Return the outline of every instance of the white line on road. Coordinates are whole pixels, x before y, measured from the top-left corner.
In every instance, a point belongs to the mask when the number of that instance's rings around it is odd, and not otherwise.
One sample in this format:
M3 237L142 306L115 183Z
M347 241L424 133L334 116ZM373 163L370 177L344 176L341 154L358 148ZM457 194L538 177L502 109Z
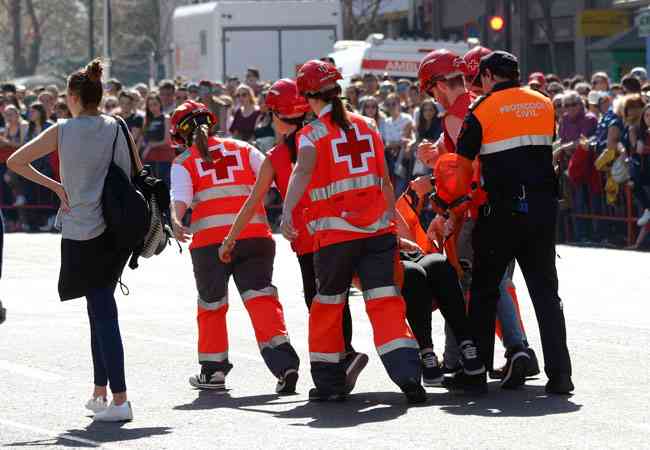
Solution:
M87 439L78 437L67 434L61 434L54 431L28 425L13 421L0 418L0 425L12 428L26 431L50 437L54 439L62 439L70 441L102 448L117 448L119 447Z
M4 360L0 360L0 370L5 370L25 376L40 381L59 381L64 379L64 376L52 372L39 369L33 367L15 363Z

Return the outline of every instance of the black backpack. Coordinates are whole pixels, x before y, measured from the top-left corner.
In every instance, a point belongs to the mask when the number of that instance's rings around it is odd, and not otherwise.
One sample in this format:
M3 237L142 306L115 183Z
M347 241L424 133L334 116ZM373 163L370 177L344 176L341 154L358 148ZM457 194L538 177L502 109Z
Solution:
M102 196L102 210L107 229L113 236L116 247L121 250L127 250L132 253L141 247L149 230L151 219L151 211L147 200L142 192L133 181L134 179L133 173L139 172L139 165L137 164L130 146L128 128L124 131L122 119L114 117L118 124L113 144L113 154L105 180ZM121 128L128 145L132 168L132 173L127 175L114 161L116 144Z

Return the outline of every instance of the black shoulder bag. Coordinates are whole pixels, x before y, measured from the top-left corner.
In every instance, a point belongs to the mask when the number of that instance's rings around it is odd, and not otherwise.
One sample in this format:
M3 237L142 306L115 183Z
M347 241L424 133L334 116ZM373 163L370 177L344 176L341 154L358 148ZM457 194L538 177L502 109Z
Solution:
M149 167L143 166L126 124L121 117L113 116L118 125L113 145L113 154L103 189L102 200L103 213L107 228L114 236L116 245L120 248L131 252L130 269L138 268L138 256L149 257L162 252L170 239L169 214L170 197L168 188L162 180L152 177ZM129 148L132 170L128 176L114 161L116 144L121 129Z

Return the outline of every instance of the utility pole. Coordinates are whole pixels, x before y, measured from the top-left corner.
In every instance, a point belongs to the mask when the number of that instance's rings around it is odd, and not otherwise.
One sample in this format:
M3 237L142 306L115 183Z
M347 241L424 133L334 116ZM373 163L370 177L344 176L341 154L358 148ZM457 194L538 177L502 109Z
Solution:
M94 18L95 0L88 0L88 34L89 50L88 54L89 56L89 60L93 60L95 56L94 35Z
M111 76L111 0L104 0L104 11L103 17L104 21L103 32L103 53L104 73L104 77L107 81Z

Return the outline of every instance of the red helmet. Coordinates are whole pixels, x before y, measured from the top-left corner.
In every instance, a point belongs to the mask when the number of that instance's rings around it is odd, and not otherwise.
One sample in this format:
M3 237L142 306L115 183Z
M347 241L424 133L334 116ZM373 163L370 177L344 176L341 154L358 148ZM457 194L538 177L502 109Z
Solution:
M485 47L480 46L476 46L471 49L463 56L466 66L466 74L472 81L478 73L480 62L483 57L488 55L493 51Z
M291 79L286 78L277 81L273 84L267 94L265 102L269 109L281 116L291 116L301 113L305 113L309 111L310 107L306 99L300 95L296 82Z
M451 51L444 49L440 49L429 53L423 59L420 64L418 71L418 77L421 91L428 92L435 82L442 80L449 79L465 73L465 63L463 59Z
M298 89L301 94L320 92L336 85L337 81L342 79L342 75L334 65L320 60L310 60L301 66L300 70L298 71L297 84Z
M205 124L212 128L218 121L216 115L209 110L204 104L194 101L188 100L175 109L171 117L170 122L170 134L173 143L181 146L187 144L187 137L197 126Z

